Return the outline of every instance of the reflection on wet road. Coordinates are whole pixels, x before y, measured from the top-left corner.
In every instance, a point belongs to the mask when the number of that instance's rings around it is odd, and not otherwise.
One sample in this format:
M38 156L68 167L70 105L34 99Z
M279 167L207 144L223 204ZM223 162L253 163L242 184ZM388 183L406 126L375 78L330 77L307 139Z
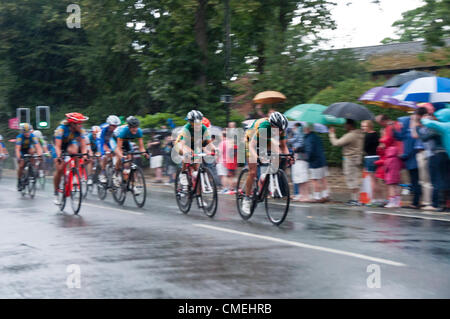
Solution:
M179 212L171 188L153 187L144 209L137 209L132 199L128 199L123 207L117 206L109 195L103 203L92 196L83 206L79 217L72 215L69 207L63 214L53 205L50 190L38 192L35 199L24 198L13 189L13 181L5 179L0 182L0 282L0 297L7 298L450 298L450 216L445 214L425 214L402 211L377 211L326 205L293 205L287 219L281 227L274 227L267 219L263 208L258 208L251 220L246 222L239 217L233 196L220 196L217 216L211 220L195 207L186 215ZM379 270L379 289L370 284L374 277L369 265L377 265ZM73 278L79 280L80 288L67 288ZM79 272L73 273L69 265L77 265Z

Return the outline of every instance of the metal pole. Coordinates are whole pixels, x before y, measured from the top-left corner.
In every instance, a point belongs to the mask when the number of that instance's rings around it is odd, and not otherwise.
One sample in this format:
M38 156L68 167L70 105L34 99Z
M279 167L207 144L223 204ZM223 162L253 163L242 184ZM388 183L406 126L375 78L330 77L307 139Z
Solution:
M230 63L231 47L230 30L231 32L230 17L230 11L229 0L224 0L225 14L225 73L226 81L227 85L230 78ZM226 121L228 125L230 118L230 103L226 103L227 108L226 109ZM227 94L229 93L228 91Z

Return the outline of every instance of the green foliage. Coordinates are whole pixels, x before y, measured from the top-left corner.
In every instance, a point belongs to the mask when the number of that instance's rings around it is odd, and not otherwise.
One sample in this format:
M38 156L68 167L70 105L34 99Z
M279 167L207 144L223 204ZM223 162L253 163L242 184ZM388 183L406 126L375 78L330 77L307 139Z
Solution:
M143 128L159 128L164 125L167 126L167 121L168 119L172 119L176 126L181 126L185 124L186 122L183 118L170 113L158 113L149 115L141 116L136 117L140 120L140 126Z
M327 106L337 102L350 102L359 103L358 98L371 88L382 85L383 82L364 81L364 82L357 79L348 79L334 84L321 91L308 101L308 103L315 103ZM327 135L323 134L322 137L326 154L327 161L330 166L340 166L342 162L342 148L332 146ZM407 115L407 113L402 111L391 109L382 108L374 105L363 105L366 107L375 115L385 114L392 119ZM339 137L345 134L345 129L341 126L336 126L336 135ZM375 130L379 131L380 127L375 123L374 124Z
M393 27L396 27L398 31L396 32L399 37L398 39L387 38L382 41L384 43L398 42L413 41L425 39L428 48L431 49L436 46L440 47L445 46L445 38L450 37L450 30L448 26L450 25L450 0L425 0L425 4L422 6L412 10L407 11L402 14L402 19L394 22Z

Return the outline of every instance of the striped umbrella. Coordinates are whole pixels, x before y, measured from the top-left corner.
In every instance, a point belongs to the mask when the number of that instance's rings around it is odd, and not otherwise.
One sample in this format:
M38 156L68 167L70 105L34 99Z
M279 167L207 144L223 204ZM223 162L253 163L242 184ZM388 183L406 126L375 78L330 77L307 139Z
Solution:
M408 82L403 85L393 94L393 98L405 101L423 102L436 103L446 102L450 102L450 79L446 78L438 77L424 77Z

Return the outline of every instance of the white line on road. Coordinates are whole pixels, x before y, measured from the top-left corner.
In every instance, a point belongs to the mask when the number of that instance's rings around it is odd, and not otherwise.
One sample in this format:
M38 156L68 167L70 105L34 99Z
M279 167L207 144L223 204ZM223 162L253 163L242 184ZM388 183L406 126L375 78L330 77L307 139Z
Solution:
M290 241L268 236L254 234L245 232L237 231L225 228L212 226L203 224L193 224L194 226L225 232L256 238L270 241L298 247L312 249L326 252L331 253L343 255L357 258L371 261L385 264L399 267L406 266L406 264L385 259L373 257L365 255L350 252L334 249L318 246L311 245L298 242Z
M409 214L405 214L388 212L370 211L364 211L367 213L373 214L390 215L403 217L416 218L428 220L433 220L446 222L450 222L450 220L448 219L433 217L424 216Z

